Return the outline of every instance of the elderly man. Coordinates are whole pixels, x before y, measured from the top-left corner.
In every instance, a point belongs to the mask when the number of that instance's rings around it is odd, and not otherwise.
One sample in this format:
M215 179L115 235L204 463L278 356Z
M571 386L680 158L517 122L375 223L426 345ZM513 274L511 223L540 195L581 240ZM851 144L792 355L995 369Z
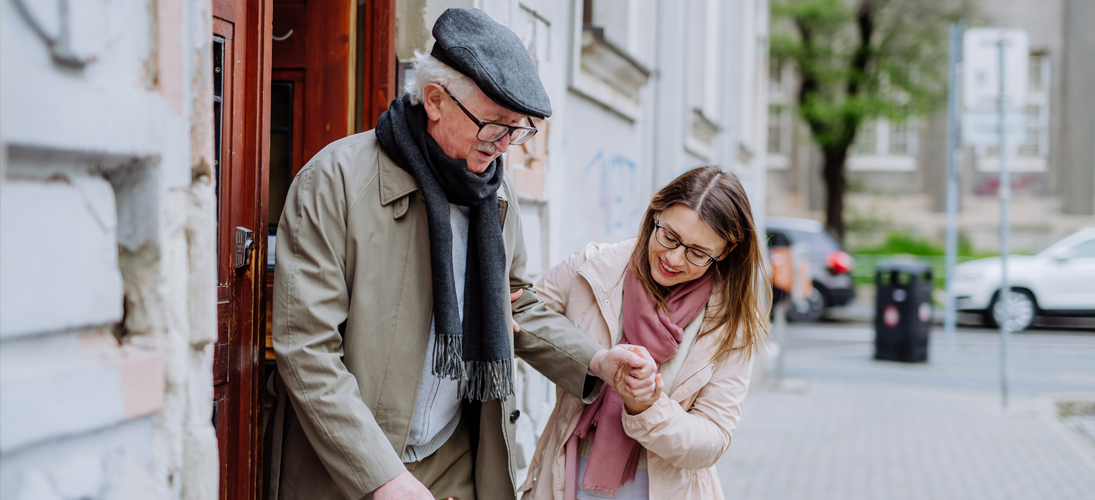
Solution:
M319 499L515 498L514 429L520 414L514 406L513 355L519 355L562 388L589 403L597 396L605 380L627 373L628 389L643 399L653 393L655 364L641 348L617 346L607 351L550 310L532 293L525 271L526 258L515 190L498 157L512 144L521 144L537 132L531 117L549 117L550 103L528 53L515 34L477 10L449 9L437 20L433 32L436 42L430 56L417 54L414 86L381 117L376 129L334 142L317 154L302 170L291 187L279 225L272 333L283 397L275 417L270 486L273 497Z

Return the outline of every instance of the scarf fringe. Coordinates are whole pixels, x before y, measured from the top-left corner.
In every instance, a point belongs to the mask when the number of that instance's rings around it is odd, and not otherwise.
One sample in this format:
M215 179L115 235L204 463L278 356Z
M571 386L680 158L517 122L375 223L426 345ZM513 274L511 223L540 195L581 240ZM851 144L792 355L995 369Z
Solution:
M485 401L489 399L504 401L514 394L513 375L513 362L509 360L487 362L468 362L468 375L463 397L475 401Z
M462 335L456 334L437 334L435 341L433 359L433 373L440 377L448 377L449 379L463 381L467 379L467 375L462 357Z

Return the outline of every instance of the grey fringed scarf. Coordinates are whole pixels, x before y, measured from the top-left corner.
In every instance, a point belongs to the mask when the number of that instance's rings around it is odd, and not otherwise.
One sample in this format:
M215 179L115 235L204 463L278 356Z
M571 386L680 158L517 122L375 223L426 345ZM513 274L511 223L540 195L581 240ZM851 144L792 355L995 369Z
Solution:
M508 326L504 308L509 302L506 296L505 249L495 195L503 180L504 171L500 159L496 159L482 175L468 172L466 161L450 159L426 131L427 118L423 105L410 105L409 96L393 100L389 110L380 116L375 133L382 148L402 168L414 177L424 198L427 215L432 273L433 305L436 338L432 369L434 374L463 382L465 398L480 401L491 399L503 400L514 394ZM452 234L449 215L449 203L470 207L470 215L462 325L460 318L452 264Z

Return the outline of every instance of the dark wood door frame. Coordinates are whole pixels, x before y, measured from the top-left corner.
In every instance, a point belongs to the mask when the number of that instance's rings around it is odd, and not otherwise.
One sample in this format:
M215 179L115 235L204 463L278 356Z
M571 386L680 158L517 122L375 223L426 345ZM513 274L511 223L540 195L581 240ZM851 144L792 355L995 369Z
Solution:
M218 346L214 354L217 407L218 442L221 460L220 497L230 499L257 499L261 490L261 393L264 377L262 365L265 316L266 243L265 234L268 198L270 54L271 49L269 29L272 10L271 0L213 0L214 35L231 36L231 50L224 53L226 105L223 109L222 148L219 185L220 211L218 257ZM233 245L236 226L254 230L255 244L247 266L239 270L226 260Z
M365 11L361 13L362 21L359 25L362 32L358 33L361 56L358 63L362 65L360 72L363 98L358 111L362 116L362 126L360 131L374 128L380 115L387 110L391 101L396 96L396 70L397 62L395 50L395 0L373 0L360 7Z

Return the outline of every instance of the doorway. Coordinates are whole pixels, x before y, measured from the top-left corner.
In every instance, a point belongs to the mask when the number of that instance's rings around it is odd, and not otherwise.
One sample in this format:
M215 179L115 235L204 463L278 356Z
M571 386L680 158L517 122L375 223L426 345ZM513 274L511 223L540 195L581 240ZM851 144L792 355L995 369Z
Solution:
M271 373L277 368L272 341L272 305L277 229L288 191L294 178L309 160L330 142L372 128L395 94L395 0L272 0L270 81L269 150L267 197L263 243L269 250L265 260L264 295L264 371ZM265 428L276 403L272 395L263 395L263 442L273 442ZM268 472L269 466L264 459L261 472Z

